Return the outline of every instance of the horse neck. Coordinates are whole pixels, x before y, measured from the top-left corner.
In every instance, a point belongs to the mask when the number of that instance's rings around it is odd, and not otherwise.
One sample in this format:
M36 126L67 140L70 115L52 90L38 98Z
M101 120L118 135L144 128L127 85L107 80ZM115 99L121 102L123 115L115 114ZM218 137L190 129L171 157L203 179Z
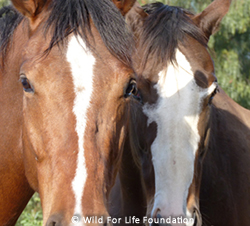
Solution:
M191 193L194 193L196 197L199 197L199 189L202 177L203 165L204 161L206 163L208 158L212 156L216 159L222 154L219 145L226 140L220 138L222 137L227 137L230 133L227 127L229 126L228 122L229 118L227 117L231 114L230 111L235 113L230 102L230 98L228 98L223 92L222 97L220 93L214 97L211 105L206 105L200 116L200 123L198 124L198 128L200 132L201 139L200 140L198 149L195 160L195 172L192 184L190 188ZM215 169L216 167L220 167L220 165L215 164L211 164L212 169Z
M229 97L221 90L215 97L212 105L210 111L210 116L208 128L209 130L209 138L206 144L206 148L209 149L207 154L221 155L225 158L225 154L232 154L236 152L240 144L246 144L244 149L248 150L250 146L250 141L248 141L247 137L250 136L250 121L249 119L250 115L250 111L242 107L235 102ZM217 150L215 152L209 150ZM222 153L224 149L225 153Z
M8 50L3 59L3 67L0 72L0 82L1 86L0 93L0 100L1 104L0 119L1 123L0 132L0 148L1 152L0 163L0 169L1 175L0 180L0 225L14 225L17 219L23 210L33 193L33 191L26 180L22 155L22 89L18 81L19 79L19 73L18 69L20 64L21 54L20 50L24 44L27 37L26 36L27 32L24 32L24 28L22 22L15 32L11 42L9 43Z
M249 193L246 189L246 185L250 183L250 168L249 164L250 158L250 139L250 123L249 125L250 112L237 104L221 90L214 98L210 111L209 122L209 132L205 146L205 155L202 164L200 191L200 208L202 215L206 216L203 220L207 223L206 219L209 219L209 224L218 225L222 225L225 223L228 225L247 225L250 223L250 219L246 221L245 214L250 211L249 204ZM225 216L229 216L226 223L225 220Z

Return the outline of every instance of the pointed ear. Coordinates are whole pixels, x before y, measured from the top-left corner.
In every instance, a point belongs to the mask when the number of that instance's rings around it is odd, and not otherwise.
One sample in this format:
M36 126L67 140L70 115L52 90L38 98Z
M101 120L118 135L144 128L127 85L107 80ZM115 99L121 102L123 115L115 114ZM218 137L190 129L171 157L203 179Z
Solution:
M133 6L136 1L137 0L112 0L113 2L121 12L123 16L127 14L127 13Z
M46 0L11 0L12 3L17 10L25 16L31 18L33 18L40 13L43 7L46 2Z
M210 36L216 32L219 27L221 21L228 11L231 3L231 0L214 0L204 11L194 17L193 20L197 26L201 28L207 38L208 40Z

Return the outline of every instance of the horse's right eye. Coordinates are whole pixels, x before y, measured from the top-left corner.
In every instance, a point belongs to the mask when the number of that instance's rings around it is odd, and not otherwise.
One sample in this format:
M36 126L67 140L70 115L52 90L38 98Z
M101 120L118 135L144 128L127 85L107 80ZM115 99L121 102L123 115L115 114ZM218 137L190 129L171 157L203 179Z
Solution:
M125 97L131 96L132 95L136 96L138 93L136 82L135 80L131 80L130 83L129 82L127 89L126 87Z
M34 93L34 90L28 79L25 75L21 75L20 78L20 80L23 86L23 88L25 92Z
M136 80L132 79L131 79L127 87L126 88L124 96L125 98L132 97L142 103L142 99L139 91L138 90L136 82Z

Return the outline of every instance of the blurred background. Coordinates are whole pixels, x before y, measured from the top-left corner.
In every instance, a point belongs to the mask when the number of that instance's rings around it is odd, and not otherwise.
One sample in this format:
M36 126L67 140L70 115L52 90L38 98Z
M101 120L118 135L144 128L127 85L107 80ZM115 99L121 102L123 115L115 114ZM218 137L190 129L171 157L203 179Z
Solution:
M229 96L241 105L249 109L250 109L250 0L233 0L230 11L223 20L219 31L210 39L209 43L210 51L214 61L219 85L224 89ZM42 226L42 212L40 204L40 199L37 193L35 194L28 204L25 210L17 222L16 226ZM201 12L205 7L213 1L211 0L161 0L165 4L179 6L189 10L194 13ZM138 0L142 5L145 4L155 2L155 0ZM8 4L8 0L0 0L0 6L6 5Z

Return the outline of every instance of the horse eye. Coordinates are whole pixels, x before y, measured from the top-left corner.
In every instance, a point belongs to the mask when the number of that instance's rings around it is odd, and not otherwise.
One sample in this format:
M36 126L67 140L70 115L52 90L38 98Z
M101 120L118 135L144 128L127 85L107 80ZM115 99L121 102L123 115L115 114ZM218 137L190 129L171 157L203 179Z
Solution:
M20 78L20 80L23 86L24 91L27 92L33 93L34 91L33 87L32 86L29 81L25 75L21 75Z
M137 85L136 86L136 81L132 79L133 80L130 80L129 84L126 89L125 96L126 97L128 97L132 95L135 96L137 96L138 92Z
M216 88L215 89L211 95L209 99L208 104L211 105L212 103L212 101L215 95L219 92L219 88L218 84L216 84Z
M136 82L134 79L131 79L125 91L124 97L126 98L131 96L135 99L141 103L143 103L142 100L142 98L140 92L138 90Z

